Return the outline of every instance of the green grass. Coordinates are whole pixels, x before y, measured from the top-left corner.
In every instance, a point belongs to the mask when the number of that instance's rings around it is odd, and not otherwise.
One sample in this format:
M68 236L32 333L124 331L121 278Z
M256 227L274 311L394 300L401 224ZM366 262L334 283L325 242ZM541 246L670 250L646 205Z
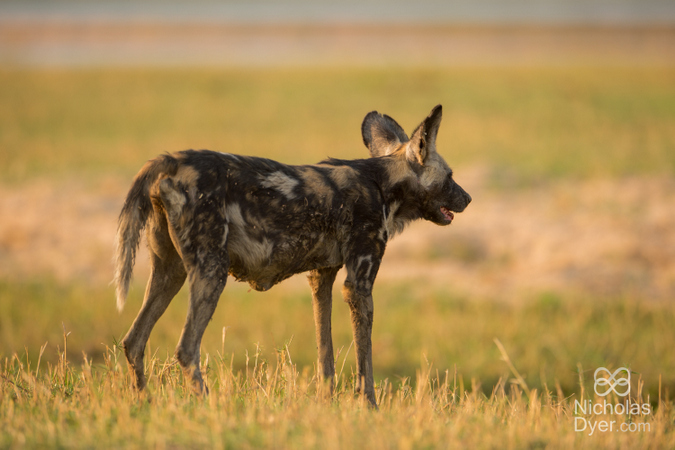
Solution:
M444 104L444 120L438 146L452 165L481 164L494 168L496 184L555 177L663 173L675 173L675 71L671 68L561 68L539 69L516 68L456 69L251 69L215 70L196 69L154 70L139 69L91 70L1 70L0 80L0 176L10 181L42 176L98 176L102 173L134 174L144 161L160 153L190 148L208 148L222 151L266 156L292 163L311 163L328 156L353 158L367 155L360 138L360 123L366 112L376 109L394 116L409 132L435 104Z

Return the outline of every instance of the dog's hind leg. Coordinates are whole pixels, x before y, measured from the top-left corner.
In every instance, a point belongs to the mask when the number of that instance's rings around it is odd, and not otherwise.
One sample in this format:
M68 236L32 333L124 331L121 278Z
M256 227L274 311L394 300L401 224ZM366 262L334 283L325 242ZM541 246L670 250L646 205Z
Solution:
M332 289L339 267L314 270L308 274L308 279L312 292L313 307L316 330L316 337L318 353L318 372L320 380L324 386L328 386L328 396L331 396L334 388L334 377L335 373L331 325L332 295Z
M206 391L200 369L200 347L203 334L216 308L219 298L226 283L228 262L226 253L219 255L212 253L203 256L202 263L189 268L189 277L190 291L189 308L185 325L176 352L176 356L187 377L191 378L195 388L200 392Z
M191 378L195 388L200 391L206 391L200 369L200 347L203 334L212 317L228 277L229 257L227 250L228 223L220 211L206 209L201 211L197 208L191 228L184 233L185 241L182 245L183 260L187 269L189 285L189 308L185 324L176 351L176 357L187 377Z
M198 195L195 186L186 186L167 178L159 183L159 196L166 211L173 243L180 252L189 283L189 307L186 321L175 354L178 361L187 377L192 379L196 389L202 392L205 388L200 369L200 347L203 334L214 312L228 276L229 256L227 251L228 223L223 210L219 207L221 200L202 193Z
M143 362L146 345L150 334L154 326L166 309L185 281L186 273L181 258L171 242L166 220L163 214L155 214L148 226L147 238L152 268L143 303L140 311L123 341L123 346L127 360L134 373L136 386L140 391L145 387L146 381Z

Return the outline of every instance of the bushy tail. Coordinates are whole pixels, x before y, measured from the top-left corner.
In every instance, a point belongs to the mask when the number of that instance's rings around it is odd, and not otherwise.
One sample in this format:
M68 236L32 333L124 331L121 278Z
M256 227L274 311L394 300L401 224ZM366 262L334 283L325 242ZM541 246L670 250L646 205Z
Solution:
M114 258L115 270L114 282L116 286L117 304L117 309L121 312L124 306L128 292L137 250L140 243L141 233L153 209L150 193L150 187L162 174L175 175L178 167L178 160L170 155L164 155L148 162L137 175L127 196L119 218L115 254Z

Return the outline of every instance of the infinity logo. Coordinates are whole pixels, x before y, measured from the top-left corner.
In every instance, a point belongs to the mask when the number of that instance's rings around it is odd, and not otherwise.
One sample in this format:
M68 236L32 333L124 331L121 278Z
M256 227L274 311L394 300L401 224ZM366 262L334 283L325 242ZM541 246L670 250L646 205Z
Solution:
M595 370L594 377L595 381L594 388L596 394L602 397L606 396L613 391L619 396L625 396L629 394L630 390L630 371L624 367L619 368L612 373L608 369L601 367ZM627 376L623 378L617 378L618 373L626 371ZM599 372L605 372L609 377L598 378ZM606 390L602 393L598 391L598 387L604 387L608 386ZM616 386L625 387L625 389L621 393Z

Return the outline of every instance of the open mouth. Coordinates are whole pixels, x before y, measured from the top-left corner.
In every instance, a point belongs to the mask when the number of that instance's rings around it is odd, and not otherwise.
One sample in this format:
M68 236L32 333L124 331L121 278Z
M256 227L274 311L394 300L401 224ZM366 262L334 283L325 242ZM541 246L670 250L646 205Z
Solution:
M454 219L454 215L452 211L447 208L443 207L440 207L440 210L444 217L447 222L450 223Z

